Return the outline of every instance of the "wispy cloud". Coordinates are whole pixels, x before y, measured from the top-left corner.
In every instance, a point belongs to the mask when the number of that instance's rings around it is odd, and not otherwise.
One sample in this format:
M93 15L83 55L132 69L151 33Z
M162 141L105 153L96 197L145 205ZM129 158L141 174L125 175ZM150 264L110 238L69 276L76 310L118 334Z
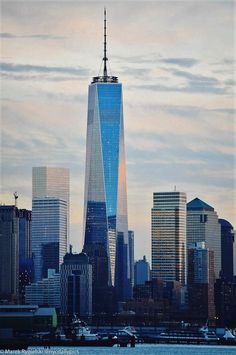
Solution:
M207 85L207 83L197 82L191 82L187 85L179 86L172 85L174 86L170 86L155 84L134 85L130 86L130 88L142 90L147 90L163 92L180 92L189 94L198 93L207 93L219 95L223 94L227 94L227 89L225 88L212 85Z
M89 70L83 67L78 68L72 67L66 67L48 66L36 65L24 64L4 63L0 63L0 67L3 72L14 73L28 73L32 72L41 73L46 73L67 74L71 74L79 76L88 76L89 74Z
M188 68L193 66L199 62L197 59L191 58L161 58L163 59L159 59L159 62L176 65L181 67L185 67Z
M46 34L39 34L21 35L14 34L12 33L11 33L4 32L0 33L0 38L7 39L32 39L49 40L61 40L66 38L63 36L54 35Z
M177 66L189 68L192 67L198 63L199 63L199 60L195 58L185 57L163 57L162 55L155 53L153 53L148 55L130 56L114 56L113 59L118 61L125 62L131 62L135 64L149 64L153 63L155 64L159 63L163 63L172 65Z

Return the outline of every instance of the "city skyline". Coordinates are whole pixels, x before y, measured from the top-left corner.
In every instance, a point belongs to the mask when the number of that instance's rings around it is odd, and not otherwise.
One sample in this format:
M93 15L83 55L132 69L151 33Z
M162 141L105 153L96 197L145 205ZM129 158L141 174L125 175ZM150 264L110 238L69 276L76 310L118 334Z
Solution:
M233 98L233 2L181 2L138 2L136 7L133 2L123 3L107 2L108 22L108 53L113 73L119 77L124 86L124 106L127 171L128 213L129 226L135 233L135 256L139 258L146 253L150 261L152 193L156 191L174 191L174 184L179 191L186 191L188 201L195 197L199 197L214 207L219 217L228 220L235 226L234 191L233 179L234 175ZM87 105L87 89L91 76L97 76L102 58L102 22L103 4L79 2L75 3L55 2L48 3L45 10L45 2L6 2L2 1L2 68L3 74L2 93L2 192L1 203L14 204L13 193L16 189L20 195L18 203L20 208L31 208L31 170L33 166L57 166L69 168L71 172L71 241L76 251L81 251L83 244L83 215Z

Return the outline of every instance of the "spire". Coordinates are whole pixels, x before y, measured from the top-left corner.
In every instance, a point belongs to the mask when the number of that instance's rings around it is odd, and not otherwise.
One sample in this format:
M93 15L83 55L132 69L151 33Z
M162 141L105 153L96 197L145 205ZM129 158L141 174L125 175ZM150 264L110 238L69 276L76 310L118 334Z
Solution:
M102 76L99 76L93 77L92 83L98 83L96 82L105 83L118 83L118 78L115 76L108 76L107 67L107 60L108 62L107 53L107 36L106 29L107 31L106 21L107 23L106 16L106 8L104 8L104 53L102 61L103 61L103 72Z
M107 46L106 39L107 35L106 34L106 8L104 8L104 55L103 59L104 63L103 72L103 76L104 78L107 77L107 68L106 63L108 59L106 55L106 44Z

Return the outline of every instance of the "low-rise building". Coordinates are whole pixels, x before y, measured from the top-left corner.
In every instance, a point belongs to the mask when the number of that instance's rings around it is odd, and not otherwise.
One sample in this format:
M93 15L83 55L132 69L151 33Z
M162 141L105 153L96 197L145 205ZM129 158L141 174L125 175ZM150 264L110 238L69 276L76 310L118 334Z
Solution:
M12 328L16 332L43 331L50 331L57 327L57 316L55 308L49 307L44 307L40 308L38 305L0 305L0 329Z
M36 304L40 306L44 305L45 306L54 307L58 309L60 308L60 274L56 273L54 269L48 269L48 278L45 278L40 281L31 284L25 287L25 304Z

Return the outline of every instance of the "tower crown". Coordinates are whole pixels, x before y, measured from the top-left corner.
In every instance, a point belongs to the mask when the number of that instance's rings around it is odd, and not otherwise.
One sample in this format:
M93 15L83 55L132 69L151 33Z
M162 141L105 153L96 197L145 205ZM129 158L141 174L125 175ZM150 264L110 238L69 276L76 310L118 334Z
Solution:
M92 83L101 82L116 83L118 82L118 78L115 76L109 76L107 73L107 63L108 59L107 54L107 36L106 29L107 31L106 21L107 23L106 16L106 8L104 8L104 46L103 65L103 74L104 75L100 76L93 77Z

